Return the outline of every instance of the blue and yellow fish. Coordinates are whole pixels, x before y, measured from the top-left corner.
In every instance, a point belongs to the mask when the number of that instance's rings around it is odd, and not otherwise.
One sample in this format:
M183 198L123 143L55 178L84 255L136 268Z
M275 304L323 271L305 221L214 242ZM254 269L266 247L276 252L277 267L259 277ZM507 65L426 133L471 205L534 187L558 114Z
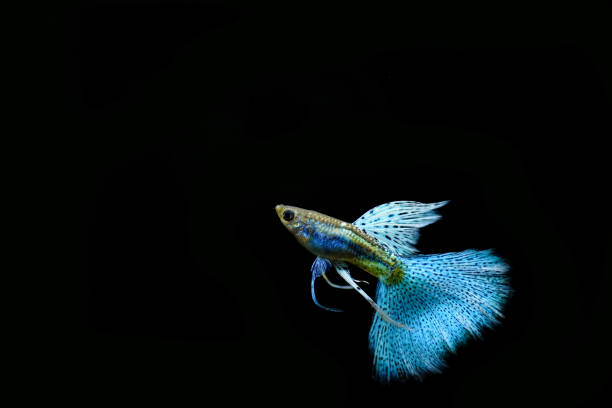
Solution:
M502 308L511 291L506 276L508 266L490 250L470 250L441 254L419 255L415 247L419 234L418 229L437 221L440 217L435 211L448 201L428 204L408 201L397 201L380 205L368 211L353 223L345 222L317 212L292 206L278 205L276 211L282 223L304 247L317 256L312 266L311 288L313 301L319 306L332 311L340 310L322 306L316 301L314 286L316 278L323 276L332 286L357 290L376 310L369 336L370 349L373 355L374 376L380 381L387 382L420 376L432 372L439 372L444 365L444 356L466 340L470 335L478 336L483 327L492 327L502 315ZM350 275L347 264L352 264L378 278L376 301L370 298ZM350 286L341 286L330 283L326 273L332 266Z

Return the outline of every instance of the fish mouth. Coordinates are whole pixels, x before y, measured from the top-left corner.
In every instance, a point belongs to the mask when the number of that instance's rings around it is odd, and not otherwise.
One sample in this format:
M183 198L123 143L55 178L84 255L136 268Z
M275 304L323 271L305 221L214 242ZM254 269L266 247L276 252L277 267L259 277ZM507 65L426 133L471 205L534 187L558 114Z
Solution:
M275 210L277 214L279 217L280 219L282 216L282 214L285 208L285 206L281 204L275 206Z

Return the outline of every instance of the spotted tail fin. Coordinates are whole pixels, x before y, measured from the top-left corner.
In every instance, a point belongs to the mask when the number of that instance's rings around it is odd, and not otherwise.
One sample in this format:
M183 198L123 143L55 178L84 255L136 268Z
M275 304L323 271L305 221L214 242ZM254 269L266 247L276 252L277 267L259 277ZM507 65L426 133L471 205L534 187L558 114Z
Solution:
M369 338L374 359L374 376L383 382L422 376L427 373L439 371L444 365L444 356L471 336L478 336L483 328L493 326L502 315L502 308L510 292L506 277L507 265L490 251L467 250L462 252L428 255L418 255L401 259L405 265L403 278L398 284L389 285L380 281L377 290L377 303L391 318L411 328L406 330L388 322L375 312Z

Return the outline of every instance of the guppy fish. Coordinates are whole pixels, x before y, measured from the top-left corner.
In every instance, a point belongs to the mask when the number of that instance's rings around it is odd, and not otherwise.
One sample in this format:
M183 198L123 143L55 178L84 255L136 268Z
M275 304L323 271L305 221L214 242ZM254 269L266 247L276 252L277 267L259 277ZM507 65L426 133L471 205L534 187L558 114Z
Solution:
M438 372L444 367L444 356L472 336L479 336L481 329L498 323L502 308L511 291L506 276L508 266L490 250L470 250L440 254L419 255L415 247L419 234L418 229L437 221L440 217L435 211L449 201L428 204L409 201L397 201L380 205L368 211L353 223L345 222L317 212L291 206L277 205L275 209L282 223L304 247L317 256L312 266L311 293L316 305L332 311L341 311L320 305L315 297L314 280L321 276L333 287L354 289L369 302L375 311L369 335L370 349L373 355L374 377L382 383L422 376L427 373ZM351 264L378 278L376 301L370 298L350 275L347 264ZM331 283L326 273L332 266L350 286L341 286Z

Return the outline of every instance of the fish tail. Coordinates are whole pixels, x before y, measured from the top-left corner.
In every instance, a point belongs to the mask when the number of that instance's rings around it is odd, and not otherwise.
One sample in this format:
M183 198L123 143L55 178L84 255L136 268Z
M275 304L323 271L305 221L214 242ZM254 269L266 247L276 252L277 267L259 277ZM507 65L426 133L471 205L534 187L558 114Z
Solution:
M375 313L369 336L370 348L373 355L374 377L383 382L421 376L431 372L439 372L444 365L444 356L471 336L480 336L481 328L494 326L502 315L502 308L511 291L506 276L508 266L490 251L467 250L462 252L428 255L421 255L402 258L403 275L398 283L390 284L379 281L377 291L377 303L391 318L410 328L409 330L392 323Z

